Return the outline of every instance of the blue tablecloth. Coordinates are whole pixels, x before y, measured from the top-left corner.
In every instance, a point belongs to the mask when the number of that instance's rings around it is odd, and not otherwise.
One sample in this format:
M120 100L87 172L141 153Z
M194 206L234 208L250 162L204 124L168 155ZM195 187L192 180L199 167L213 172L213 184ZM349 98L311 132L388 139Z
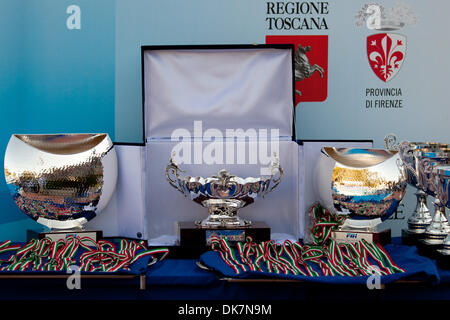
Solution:
M176 286L180 285L193 286L207 286L219 282L219 277L217 273L212 272L201 269L196 265L197 259L166 259L155 265L150 268L149 269L146 274L147 284L151 286L154 285L163 285Z
M146 266L153 257L147 256L138 260L130 266L130 270L120 270L120 274L146 274L148 284L153 285L207 285L215 282L222 276L237 278L261 278L276 277L320 283L351 284L361 284L366 283L368 277L327 276L315 277L311 277L296 275L288 275L258 272L247 272L236 275L232 269L223 261L217 253L213 251L209 251L202 255L200 259L203 263L217 271L217 273L205 271L197 267L196 260L184 259L168 259L161 261L149 268ZM405 273L398 273L381 277L381 283L389 283L400 279L409 280L418 280L434 284L441 283L450 283L450 270L442 270L436 267L436 262L430 259L419 255L416 247L401 245L401 238L393 238L393 243L384 247L395 262L398 265L406 271ZM14 273L30 273L34 274L43 273L50 273L55 274L67 272L43 272L27 270L18 272L12 271L0 271L1 274ZM0 254L0 259L6 260L15 251L11 251ZM78 258L85 251L81 248L75 257ZM105 272L95 272L95 274L102 274Z
M439 268L438 267L438 271L440 279L440 283L443 284L450 284L450 270L443 270Z
M437 269L435 261L419 256L415 247L400 246L397 241L386 248L396 263L406 269L407 273L390 276L384 279L384 283L390 283L385 290L370 290L365 286L366 276L357 279L348 277L324 277L304 282L262 282L254 283L221 281L225 274L219 271L208 271L198 268L196 262L200 259L167 259L149 267L146 272L147 290L139 290L139 279L82 279L81 290L67 290L65 279L0 279L0 299L109 299L177 300L181 301L196 300L246 300L250 299L289 300L344 300L349 302L374 300L381 301L425 299L436 300L442 299L446 300L450 299L450 271ZM396 279L415 280L424 281L420 283L398 284L392 283ZM209 252L202 257L203 261L213 253ZM261 279L261 274L256 275Z

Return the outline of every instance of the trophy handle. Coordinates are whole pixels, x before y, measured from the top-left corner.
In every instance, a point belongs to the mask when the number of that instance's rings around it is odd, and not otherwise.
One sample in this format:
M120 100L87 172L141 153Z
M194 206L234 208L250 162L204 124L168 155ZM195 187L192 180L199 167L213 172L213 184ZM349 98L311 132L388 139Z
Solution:
M395 134L390 133L385 136L384 141L385 149L388 150L399 150L399 145L397 142L397 138Z
M263 198L269 193L273 191L280 183L282 179L283 175L283 170L279 162L279 160L276 153L274 153L274 158L270 166L271 173L270 180L273 184L271 188L266 191L263 195Z
M440 176L439 187L440 185L442 189L441 190L443 195L442 197L444 201L444 206L449 200L450 182L444 183L442 183L442 179Z
M431 180L432 178L435 184L433 185L436 189L435 194L436 192L436 198L440 201L443 206L445 206L448 201L449 189L450 183L445 183L445 178L444 178L435 172L434 168L438 166L434 164L431 165L433 165L432 172L430 178Z
M438 180L438 175L434 175L434 170L435 165L430 159L426 158L420 160L419 165L418 184L419 184L425 188L423 189L427 189L435 193L436 193L436 197L439 198L438 194L439 192L438 188L439 184L437 178Z
M408 172L412 174L418 182L418 176L417 169L405 160L405 156L414 158L413 151L408 141L403 141L399 143L397 142L397 138L395 134L390 133L385 136L384 140L385 150L392 150L399 152L400 159L397 159L397 165L404 179L407 179Z
M402 142L398 144L398 150L401 161L402 159L405 176L407 179L407 174L409 173L416 178L417 183L416 187L420 187L419 178L419 170L417 167L417 163L415 167L412 164L405 160L405 159L409 158L415 160L412 162L416 163L416 159L414 155L414 151L410 144L406 141L402 141Z
M445 206L448 201L448 194L449 184L445 185L445 182L439 174L436 174L435 176L436 182L437 192L436 190L436 195L440 200L443 206Z
M169 160L169 163L166 168L165 175L167 180L171 186L180 192L186 197L186 195L183 191L179 185L178 180L179 182L180 178L179 172L185 172L179 168L178 164L174 162L173 158L175 154L173 152L172 155Z
M407 174L406 170L407 170L404 162L401 158L397 158L396 160L396 164L401 174L403 179L406 180L407 178Z

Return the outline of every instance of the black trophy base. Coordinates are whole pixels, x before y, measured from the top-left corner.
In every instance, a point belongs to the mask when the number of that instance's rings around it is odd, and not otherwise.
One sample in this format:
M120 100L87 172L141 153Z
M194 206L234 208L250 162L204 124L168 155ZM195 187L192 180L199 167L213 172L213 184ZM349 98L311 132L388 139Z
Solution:
M384 245L391 243L391 229L387 229L382 231L367 231L355 230L337 230L332 232L332 238L338 243L355 243L360 241L364 239L369 242L374 242L379 244Z
M450 270L450 253L446 253L440 252L438 249L437 258L437 264L439 267L440 268L444 270Z
M402 243L403 245L412 246L417 246L420 240L422 240L424 237L424 233L418 233L410 232L410 231L406 229L402 229Z
M417 242L417 245L418 253L423 256L427 257L431 259L435 259L436 260L438 258L439 254L438 250L442 249L442 244L431 244L426 241L427 240L422 239Z
M86 237L90 238L95 241L97 241L103 238L103 234L102 231L96 230L69 230L55 231L43 232L39 233L29 230L27 232L27 237L28 241L32 239L38 239L49 238L55 242L61 239L65 239L71 236L76 236L81 238Z
M253 222L251 225L240 228L217 228L211 229L199 227L192 221L185 221L181 222L178 222L178 230L180 238L180 246L172 256L187 258L188 257L192 258L200 256L203 253L210 250L211 238L215 236L226 239L230 245L234 245L238 242L245 242L247 237L251 237L254 242L261 242L270 240L271 234L270 228L265 222Z

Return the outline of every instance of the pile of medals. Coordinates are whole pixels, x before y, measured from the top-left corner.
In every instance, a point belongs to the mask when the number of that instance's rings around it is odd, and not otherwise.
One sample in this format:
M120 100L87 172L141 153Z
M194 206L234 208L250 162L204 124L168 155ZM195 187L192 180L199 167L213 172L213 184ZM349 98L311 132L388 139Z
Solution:
M319 205L311 207L311 214L315 217L312 230L314 244L303 244L287 240L282 243L275 243L273 240L255 244L249 236L246 243L237 243L237 248L233 248L225 239L215 237L211 243L212 250L216 251L224 262L237 274L252 271L278 274L308 276L314 277L321 276L368 276L376 273L382 276L406 271L397 266L381 245L363 240L356 243L338 243L330 238L331 232L344 222L344 218L330 214L326 209Z
M82 238L71 236L55 242L48 238L40 239L33 239L24 245L16 244L12 244L10 240L0 243L0 271L64 271L68 270L70 266L78 265L80 271L89 272L105 272L132 271L134 264L146 257L148 258L161 253L163 259L168 253L168 249L148 249L144 242L139 242L130 240L122 239L119 244L104 240L95 241L87 237Z

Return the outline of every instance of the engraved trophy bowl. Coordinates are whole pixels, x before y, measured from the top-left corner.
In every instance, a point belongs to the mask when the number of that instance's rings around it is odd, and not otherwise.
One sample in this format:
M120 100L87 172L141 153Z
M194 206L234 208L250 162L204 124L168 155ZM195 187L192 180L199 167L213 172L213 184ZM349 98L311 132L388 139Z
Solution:
M405 193L406 187L406 179L399 159L398 152L378 149L341 148L323 147L316 168L315 185L319 200L329 211L339 215L346 215L347 219L341 229L354 229L374 231L376 226L395 212Z
M4 163L5 177L8 188L17 206L28 216L53 231L82 230L84 225L98 214L108 203L115 189L117 178L117 156L112 142L107 134L13 134L10 139L5 154Z
M238 215L240 209L254 202L256 198L263 197L275 189L281 181L283 176L283 170L276 155L270 166L271 175L264 177L250 177L244 178L232 175L225 169L220 170L217 175L204 178L202 177L182 176L180 173L184 172L173 159L173 154L166 169L166 178L170 185L179 191L186 197L208 209L209 216L202 221L196 221L195 223L198 227L205 228L233 228L248 227L252 225L251 221L241 219Z
M417 189L416 196L417 200L414 212L408 219L408 233L413 234L420 235L425 233L426 229L432 222L432 216L427 204L427 195L435 196L432 185L429 184L430 188L424 185L424 175L421 171L420 163L424 158L429 157L441 163L446 163L446 159L442 157L439 158L439 153L445 152L448 148L448 144L435 142L417 142L403 141L397 144L397 139L394 134L390 134L385 137L385 145L386 149L394 150L398 150L404 167L407 183Z

